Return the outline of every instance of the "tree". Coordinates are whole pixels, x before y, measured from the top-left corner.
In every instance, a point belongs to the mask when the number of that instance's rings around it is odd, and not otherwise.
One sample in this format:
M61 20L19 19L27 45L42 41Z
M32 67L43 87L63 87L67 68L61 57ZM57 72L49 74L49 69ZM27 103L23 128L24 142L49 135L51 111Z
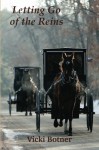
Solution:
M42 56L40 51L41 51L46 48L56 48L67 47L82 48L86 48L88 53L88 56L93 56L93 62L89 63L88 64L89 68L89 72L88 77L89 75L90 84L93 90L95 91L97 82L98 84L98 80L99 62L98 64L99 56L98 51L99 47L98 42L99 44L99 37L98 16L98 10L99 4L98 0L91 0L87 1L87 0L85 2L81 0L60 0L62 1L54 0L45 0L45 6L46 4L44 16L39 16L38 18L37 14L31 14L33 15L27 14L21 15L17 14L13 14L13 15L9 12L8 11L2 12L4 14L3 19L3 24L2 28L3 32L2 57L3 63L7 62L7 64L13 67L16 65L22 65L26 64L27 65L34 64L42 67L41 63L42 61ZM46 19L44 20L51 20L53 17L53 20L63 20L63 24L61 25L29 25L25 26L27 25L22 26L21 24L18 24L18 26L14 28L13 26L9 25L9 21L18 17L22 18L26 17L27 16L31 19L39 19L39 17L42 17ZM54 9L59 8L60 8L61 12L59 13L54 13L52 14L47 11L50 6L53 6ZM94 80L96 80L95 84Z

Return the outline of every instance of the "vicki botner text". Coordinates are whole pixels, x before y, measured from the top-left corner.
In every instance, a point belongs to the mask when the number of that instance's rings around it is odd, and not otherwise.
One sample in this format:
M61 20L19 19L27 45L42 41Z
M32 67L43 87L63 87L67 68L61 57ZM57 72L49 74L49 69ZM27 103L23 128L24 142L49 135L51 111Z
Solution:
M49 137L41 136L27 136L27 140L30 142L71 142L72 138L70 137L57 137L47 136Z

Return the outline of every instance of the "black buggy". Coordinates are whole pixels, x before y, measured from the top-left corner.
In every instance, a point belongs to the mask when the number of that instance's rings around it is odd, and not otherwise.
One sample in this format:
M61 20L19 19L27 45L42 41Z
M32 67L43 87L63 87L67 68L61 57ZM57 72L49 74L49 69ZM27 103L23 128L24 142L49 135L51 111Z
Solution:
M28 87L27 83L25 86L26 78L25 78L23 83L23 80L24 76L28 75L30 80L32 81L34 88L36 87L38 91L40 88L40 68L38 67L31 67L25 66L23 67L14 67L14 78L13 89L15 90L10 91L9 94L9 98L8 102L9 106L9 113L11 116L12 110L12 104L16 104L16 111L18 112L34 111L35 111L36 103L36 92L31 95L35 94L34 95L34 97L32 96L29 107L26 106L29 104L26 98L30 97L31 93L29 92L28 91L28 96L25 90L23 90L23 86L24 88L24 89ZM31 112L30 113L31 116ZM31 107L31 110L30 109Z
M62 53L66 53L67 55L71 55L72 53L75 55L74 64L74 69L77 73L79 80L84 86L85 88L85 92L81 93L80 94L80 101L79 103L78 101L76 102L73 116L73 119L79 118L79 116L81 113L86 114L86 122L88 130L90 130L90 132L92 132L93 124L93 113L94 115L93 108L93 97L88 86L88 76L87 78L88 70L87 68L88 58L86 49L78 49L66 48L62 48L60 49L44 49L43 54L43 73L44 81L43 85L44 87L44 91L37 91L36 104L36 127L39 132L40 132L40 114L49 113L51 114L51 118L54 119L55 119L55 114L53 110L53 103L51 97L51 93L53 89L53 84L55 76L60 72L59 65L59 64L61 61ZM83 107L80 108L80 102L81 102L82 103L83 101ZM60 114L56 117L59 119L60 119ZM65 119L64 117L63 119Z

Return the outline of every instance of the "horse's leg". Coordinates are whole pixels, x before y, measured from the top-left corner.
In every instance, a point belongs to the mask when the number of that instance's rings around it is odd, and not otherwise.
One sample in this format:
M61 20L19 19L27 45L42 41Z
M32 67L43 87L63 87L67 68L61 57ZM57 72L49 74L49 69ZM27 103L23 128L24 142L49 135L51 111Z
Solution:
M58 123L57 118L55 118L54 123L54 127L58 127Z
M61 128L63 125L63 113L61 107L59 112L60 116L60 120L59 125Z
M57 114L58 116L57 111L57 109L55 109L54 114L55 118L54 123L54 127L58 127Z
M28 114L28 99L27 92L25 90L24 92L25 104L26 108L24 109L26 109L25 116L29 115Z
M32 109L32 94L29 98L29 107L30 111L29 115L32 116L32 111L31 113Z
M61 128L63 125L63 113L62 106L60 104L59 112L60 116L60 120L59 125Z
M30 107L30 114L28 115L32 116L32 111L31 113L32 109L31 111L31 104Z
M72 126L73 114L76 101L76 98L75 101L73 103L72 110L70 114L69 121L69 134L67 135L72 136Z
M29 115L32 116L31 108L31 104L30 106L30 111Z
M25 116L29 115L28 114L26 109L26 111Z
M29 115L28 114L27 110L28 108L27 103L27 99L26 102L26 109L25 116Z
M55 109L54 114L55 118L54 123L54 127L58 127L57 114L58 116L57 111L57 109Z
M64 128L64 132L65 134L68 133L67 129L67 125L68 119L65 119Z
M72 136L72 117L70 117L69 120L69 131L68 136Z
M32 113L30 109L30 114L28 115L32 116Z
M59 124L58 124L61 128L63 125L63 119L61 117Z

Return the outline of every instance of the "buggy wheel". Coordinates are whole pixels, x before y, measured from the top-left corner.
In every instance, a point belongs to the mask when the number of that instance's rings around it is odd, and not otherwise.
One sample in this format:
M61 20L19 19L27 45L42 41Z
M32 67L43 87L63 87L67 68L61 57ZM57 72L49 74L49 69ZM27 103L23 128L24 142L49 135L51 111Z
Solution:
M40 131L40 95L39 91L36 91L36 128L38 131L39 133Z
M36 128L38 131L39 133L40 131L40 114L38 113L36 113Z
M87 113L86 116L87 126L88 132L89 130L89 115Z
M11 117L11 108L12 110L11 103L11 93L9 93L9 102L8 100L9 108L9 114Z
M87 116L87 125L88 131L89 129L91 133L92 132L93 126L93 98L91 93L88 93L87 98L87 105L88 109Z

